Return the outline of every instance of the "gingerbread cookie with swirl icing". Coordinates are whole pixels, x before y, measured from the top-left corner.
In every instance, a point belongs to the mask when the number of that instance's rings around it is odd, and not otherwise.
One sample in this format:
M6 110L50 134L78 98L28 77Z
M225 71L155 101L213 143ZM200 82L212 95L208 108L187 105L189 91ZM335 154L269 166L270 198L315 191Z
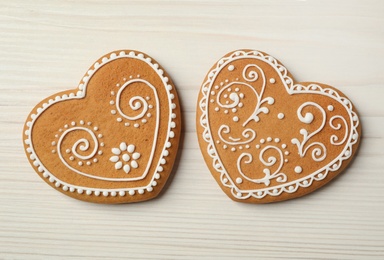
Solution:
M71 197L85 201L101 203L125 203L143 201L156 197L164 186L170 174L176 157L181 127L180 108L176 91L171 79L162 67L153 59L142 52L125 50L112 52L97 60L85 74L77 89L64 91L44 99L32 110L26 121L23 133L23 140L27 156L33 168L44 181L57 190Z
M355 154L359 144L361 133L359 118L355 108L350 100L338 90L325 84L310 82L296 83L288 71L278 60L263 52L251 50L237 50L226 55L213 66L205 78L199 94L197 108L197 130L200 147L206 163L214 178L225 193L234 201L253 203L266 203L286 200L303 196L316 190L329 182L345 169Z

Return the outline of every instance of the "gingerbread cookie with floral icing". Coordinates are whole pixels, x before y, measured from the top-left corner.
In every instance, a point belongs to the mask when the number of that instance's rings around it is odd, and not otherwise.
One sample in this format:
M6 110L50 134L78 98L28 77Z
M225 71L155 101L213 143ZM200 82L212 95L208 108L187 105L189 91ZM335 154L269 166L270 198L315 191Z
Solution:
M303 196L323 186L342 172L351 161L358 147L361 134L358 115L350 100L338 90L325 84L309 82L296 83L286 68L277 60L266 53L250 50L239 50L227 54L214 65L206 76L199 95L197 109L197 131L201 150L205 160L213 176L226 194L235 201L254 203L266 203L286 200Z
M26 153L32 166L41 178L54 188L67 195L80 200L101 203L125 203L143 201L156 197L164 186L170 174L176 157L181 127L179 102L175 88L166 72L155 60L142 52L125 50L109 53L95 62L82 79L77 89L65 91L44 99L33 109L26 121L23 134L23 139Z

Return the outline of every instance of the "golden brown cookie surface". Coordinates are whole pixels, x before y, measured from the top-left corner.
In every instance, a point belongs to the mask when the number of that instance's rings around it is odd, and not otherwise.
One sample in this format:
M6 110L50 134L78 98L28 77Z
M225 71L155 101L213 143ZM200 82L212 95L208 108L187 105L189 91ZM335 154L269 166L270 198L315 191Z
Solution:
M200 91L197 106L197 130L201 151L212 174L225 193L233 200L252 203L265 203L285 200L302 196L319 188L335 177L348 165L357 149L360 139L359 119L355 109L345 95L333 87L318 83L295 83L288 71L279 61L267 54L251 50L239 50L227 54L214 65L206 77Z
M158 195L170 175L177 151L180 134L180 110L176 91L169 77L156 61L144 53L135 51L115 51L99 59L87 72L76 90L64 91L43 100L33 109L25 124L23 136L26 153L34 169L48 184L67 195L81 200L102 203L124 203L148 200Z

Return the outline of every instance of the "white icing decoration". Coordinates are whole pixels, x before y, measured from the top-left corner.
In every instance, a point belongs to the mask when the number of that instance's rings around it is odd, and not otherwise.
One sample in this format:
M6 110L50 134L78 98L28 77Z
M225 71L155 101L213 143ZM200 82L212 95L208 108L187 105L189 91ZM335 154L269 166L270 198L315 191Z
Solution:
M231 145L235 145L246 144L251 142L255 139L256 135L256 132L252 129L248 128L243 131L242 134L245 140L241 140L241 138L236 138L229 136L228 139L232 140L230 141L226 140L222 135L222 133L226 134L230 134L230 127L227 125L221 125L218 131L218 134L221 140L225 143Z
M309 134L305 128L300 129L300 134L303 135L303 140L301 143L296 137L291 140L292 144L297 145L300 157L304 157L309 149L315 146L320 146L313 149L312 152L312 159L316 161L323 161L326 157L326 148L324 144L319 142L314 142L310 144L305 148L304 148L307 142L324 128L326 120L326 114L324 110L321 106L314 102L305 102L299 107L297 111L297 115L300 121L306 124L311 124L315 116L311 113L306 113L304 117L302 115L302 109L308 106L312 106L315 107L321 111L322 117L322 122L320 126L316 130Z
M339 124L338 123L336 127L333 123L334 119L338 119L342 120L345 133L343 139L339 142L337 142L339 138L335 135L331 135L330 140L331 144L336 145L340 145L344 143L347 139L348 135L348 125L346 121L342 116L341 116L338 115L334 116L330 119L329 124L333 130L339 130L341 129L341 125Z
M207 78L201 89L202 97L199 102L199 108L201 112L200 123L203 129L202 135L204 141L208 144L207 149L213 152L208 154L212 159L212 164L215 170L219 173L221 182L224 187L228 188L236 199L247 199L251 197L259 199L268 196L278 196L283 193L295 193L300 187L305 188L311 186L313 182L322 180L327 177L329 172L337 171L341 166L343 162L351 157L352 153L353 145L356 144L359 136L357 129L359 122L357 115L353 110L351 102L334 90L329 88L324 88L316 84L309 84L307 87L299 84L293 84L293 80L288 75L287 69L271 56L263 54L257 51L243 51L242 50L233 53L221 59L210 72L211 77ZM288 94L293 95L306 93L325 96L339 103L344 107L348 114L347 122L349 122L351 127L344 145L342 152L332 160L328 164L314 172L294 181L290 181L282 184L266 188L256 189L240 189L228 174L217 152L214 141L211 136L211 131L209 123L208 105L207 100L216 77L224 67L233 61L242 59L253 59L261 61L269 65L277 74Z
M233 71L235 67L233 65L229 65L231 66L228 66L228 70L231 71Z
M333 111L334 109L335 108L331 105L330 105L326 108L330 111Z
M278 115L278 119L282 119L286 116L282 113L279 113Z
M136 55L136 53L132 51L128 53L122 51L118 53L114 53L108 57L106 56L102 58L102 62L96 62L93 67L95 69L90 69L87 76L83 78L82 82L78 85L78 91L62 97L58 96L54 99L50 99L48 103L44 103L38 110L36 114L30 114L31 121L27 122L27 126L29 131L25 138L26 150L30 150L32 163L45 178L50 178L62 186L64 191L73 192L77 190L80 191L90 191L83 194L99 196L101 194L107 197L110 192L115 192L112 194L117 194L117 192L125 192L132 196L136 194L136 191L153 191L152 182L145 186L130 188L107 189L84 187L74 185L61 181L57 180L53 173L49 172L37 157L33 145L32 139L31 139L33 127L38 117L47 109L52 105L66 100L77 99L82 99L86 96L86 92L89 80L98 70L100 68L106 64L117 59L126 58L130 58L140 60L147 64L157 73L165 87L167 97L168 97L170 115L168 119L168 128L166 140L165 142L170 139L169 134L171 130L170 125L176 117L176 113L171 113L175 106L171 106L171 96L172 86L167 84L168 79L163 76L163 72L156 63L153 63L151 59L147 59L143 54ZM152 180L161 178L157 172L153 176ZM93 158L93 162L98 162L98 158ZM91 121L86 123L88 126L92 125ZM162 155L167 148L164 145ZM111 95L115 95L115 91L111 91ZM153 108L153 105L148 105L149 109ZM59 132L63 132L63 129L59 129ZM73 155L69 158L74 160ZM69 128L66 124L64 128ZM94 131L98 131L97 127Z
M298 174L302 172L302 167L298 166L297 165L294 169L295 173L299 173Z
M280 172L281 169L284 163L284 160L282 152L278 147L269 145L262 149L259 155L259 159L261 163L268 167L274 166L276 162L279 162L279 166L272 174L270 169L268 168L263 169L264 177L262 178L253 179L244 174L241 168L241 162L244 157L246 157L249 159L244 161L244 163L249 164L252 162L253 158L250 153L242 153L239 157L237 161L237 168L240 174L246 179L252 182L257 183L262 183L269 187L271 179L276 179L277 182L286 182L287 178L286 174ZM271 149L277 151L279 156L277 158L273 156L268 157L267 162L264 158L264 152Z

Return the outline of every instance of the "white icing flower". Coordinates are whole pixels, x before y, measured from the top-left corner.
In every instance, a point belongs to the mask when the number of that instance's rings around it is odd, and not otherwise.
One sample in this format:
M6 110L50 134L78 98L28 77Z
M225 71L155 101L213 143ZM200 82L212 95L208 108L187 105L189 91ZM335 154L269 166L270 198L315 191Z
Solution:
M128 145L124 142L122 142L118 148L112 148L112 153L114 154L109 160L114 163L115 163L115 169L118 170L123 169L126 173L130 173L131 167L135 169L139 167L139 165L136 160L140 158L141 154L137 152L135 152L135 145L132 144Z

